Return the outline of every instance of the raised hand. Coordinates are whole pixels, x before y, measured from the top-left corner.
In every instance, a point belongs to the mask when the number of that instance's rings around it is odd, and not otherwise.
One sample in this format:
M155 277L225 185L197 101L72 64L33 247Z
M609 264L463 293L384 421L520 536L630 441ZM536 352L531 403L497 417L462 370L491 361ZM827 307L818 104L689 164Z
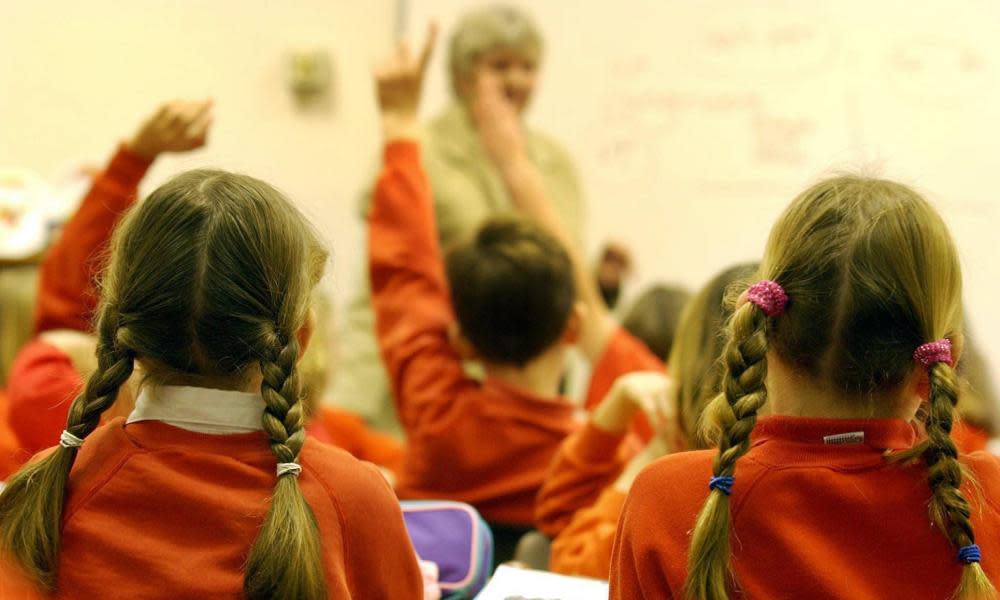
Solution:
M670 433L676 420L674 404L671 400L674 393L674 385L671 379L661 372L635 372L623 376L617 379L608 394L598 407L594 409L590 420L596 425L608 431L623 432L627 429L635 413L640 410L645 413L650 424L657 433L665 436Z
M376 68L374 74L377 101L383 129L383 134L386 141L403 138L415 138L417 130L417 113L426 69L434 47L437 34L436 24L431 24L425 41L420 52L415 56L405 41L399 43L392 54Z
M503 93L502 84L498 76L484 69L478 76L473 93L470 110L473 122L485 149L497 166L502 170L514 162L526 158L524 138L521 122L515 107Z
M164 104L153 114L144 121L127 145L130 151L150 161L165 152L187 152L201 147L205 145L213 117L212 112L213 101L209 100L194 101L182 100L174 100Z

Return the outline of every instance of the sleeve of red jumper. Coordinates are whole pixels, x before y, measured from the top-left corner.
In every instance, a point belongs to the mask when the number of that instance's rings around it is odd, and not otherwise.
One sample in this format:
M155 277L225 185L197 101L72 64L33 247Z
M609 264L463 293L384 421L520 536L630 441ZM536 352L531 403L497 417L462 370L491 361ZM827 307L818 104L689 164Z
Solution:
M340 481L337 493L351 519L344 527L344 539L345 562L349 565L348 582L353 597L377 600L423 600L423 585L416 554L405 526L399 503L394 493L379 471L370 465L365 465L364 472L359 474L358 483L351 481Z
M60 434L65 426L70 403L83 387L83 380L72 364L70 357L56 347L36 338L20 349L9 374L7 393L7 421L20 446L29 456L58 443Z
M610 337L601 356L594 365L585 400L585 408L589 411L598 405L610 390L616 379L626 374L639 371L658 371L663 372L666 368L664 362L660 359L642 342L623 328L618 328ZM652 429L648 423L644 414L638 413L631 426L643 441L648 441L652 436Z
M637 443L626 442L626 435L607 432L589 423L563 440L537 497L535 515L536 525L542 532L551 537L559 535L576 513L594 503L603 489L609 486L619 475L627 462L637 451Z
M90 320L98 298L95 286L95 279L101 265L100 257L114 228L123 214L135 200L139 183L150 166L150 162L133 154L122 145L113 157L105 170L96 178L77 211L65 226L58 240L49 250L42 264L34 326L36 333L56 329L90 330Z
M619 520L626 495L612 487L607 487L594 504L576 513L568 525L552 542L549 566L550 570L557 573L590 577L600 579L608 579L611 561L612 548Z
M445 413L457 409L454 399L458 387L467 382L461 363L448 338L448 329L453 317L438 240L429 181L421 165L419 146L414 142L393 142L384 149L384 164L376 185L369 214L369 270L378 344L388 373L399 415L408 434L420 427L442 422Z

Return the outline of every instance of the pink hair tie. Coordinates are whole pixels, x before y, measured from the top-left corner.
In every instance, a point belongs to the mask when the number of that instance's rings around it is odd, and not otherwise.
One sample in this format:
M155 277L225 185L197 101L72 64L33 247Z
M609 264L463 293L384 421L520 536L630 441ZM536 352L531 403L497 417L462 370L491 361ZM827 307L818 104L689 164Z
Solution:
M784 312L788 302L788 297L781 285L774 281L768 280L764 280L752 285L748 290L746 296L747 300L758 307L769 317L776 317L781 316Z
M952 343L950 339L944 338L937 341L923 344L914 351L913 357L916 362L925 368L929 368L934 364L943 362L948 364L954 366L952 355Z

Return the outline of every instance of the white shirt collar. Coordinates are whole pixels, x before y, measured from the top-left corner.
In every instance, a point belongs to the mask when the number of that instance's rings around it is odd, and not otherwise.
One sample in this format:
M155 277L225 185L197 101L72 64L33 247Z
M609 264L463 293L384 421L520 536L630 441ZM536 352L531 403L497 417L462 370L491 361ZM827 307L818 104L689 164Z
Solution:
M260 394L208 388L181 386L142 386L134 407L126 423L152 420L160 421L185 430L210 434L224 434L245 433L261 430L265 404Z

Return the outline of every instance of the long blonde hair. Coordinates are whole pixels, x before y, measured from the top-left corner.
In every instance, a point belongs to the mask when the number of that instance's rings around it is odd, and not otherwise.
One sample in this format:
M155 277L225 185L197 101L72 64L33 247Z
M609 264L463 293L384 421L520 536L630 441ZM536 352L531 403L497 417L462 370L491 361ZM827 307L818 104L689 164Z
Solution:
M307 319L311 291L322 274L327 254L309 224L284 196L263 181L220 171L198 170L175 176L129 213L113 236L97 319L98 367L70 408L66 431L83 439L97 428L102 413L109 408L139 359L153 381L238 388L260 369L265 410L262 423L278 463L296 462L305 439L296 365L299 349L297 333ZM318 526L294 476L278 476L270 508L246 562L244 592L250 598L322 598L327 596ZM20 469L0 496L0 547L45 588L56 584L61 520L67 481L78 448L58 446L50 454Z
M734 476L738 459L747 452L757 415L766 402L767 352L772 352L803 375L839 387L846 401L868 404L901 386L916 367L913 351L922 344L944 338L959 340L962 329L962 284L957 252L943 220L915 191L891 181L845 176L821 181L797 197L771 230L759 278L779 282L790 298L787 312L774 319L750 302L736 308L729 322L724 360L722 425L713 476ZM956 549L974 543L969 504L960 491L963 475L950 433L959 387L953 367L939 362L929 369L930 389L925 441L911 451L929 466L930 517ZM697 519L690 546L686 595L699 600L727 598L731 581L729 496L722 489L712 490ZM979 563L966 564L957 598L995 598L995 592Z

